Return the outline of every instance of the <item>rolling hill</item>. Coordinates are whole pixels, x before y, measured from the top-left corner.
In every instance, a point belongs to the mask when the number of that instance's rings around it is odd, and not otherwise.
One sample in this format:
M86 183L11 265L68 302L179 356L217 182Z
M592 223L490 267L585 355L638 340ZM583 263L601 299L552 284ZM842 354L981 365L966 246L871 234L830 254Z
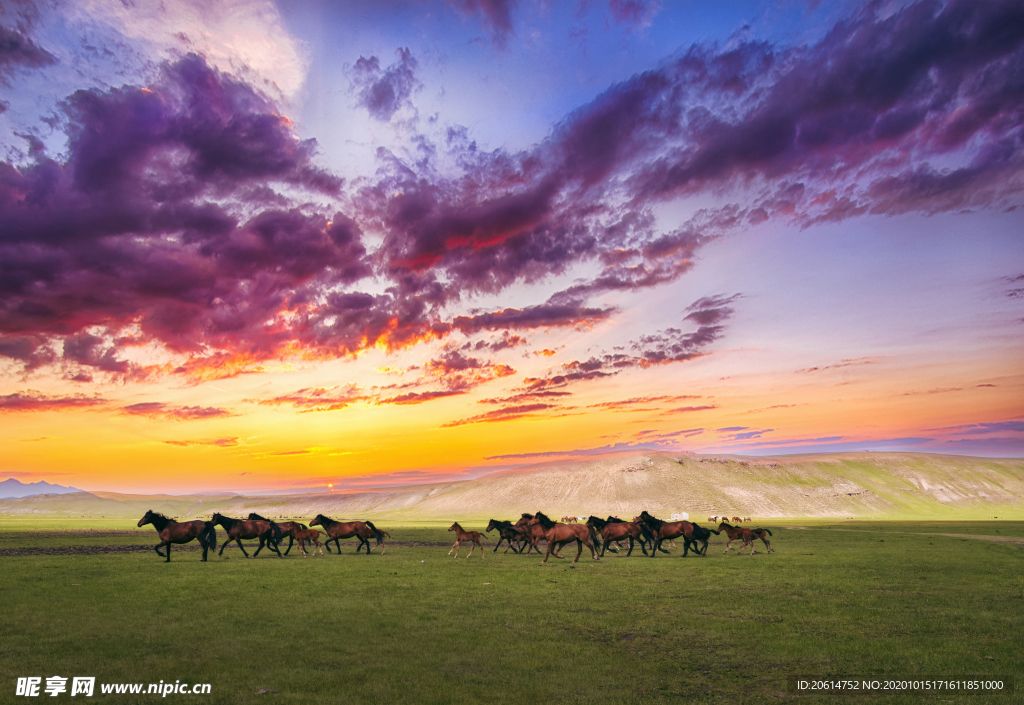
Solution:
M643 509L667 518L672 512L687 512L699 522L711 515L748 516L760 519L788 517L823 518L1019 518L1024 517L1024 459L998 459L911 453L853 453L750 457L727 455L699 455L644 452L615 454L568 461L550 462L495 472L474 480L384 488L352 494L314 494L274 496L217 496L125 495L83 492L69 495L0 500L0 513L8 515L43 514L141 516L149 507L179 517L209 516L215 510L235 517L255 511L275 517L311 517L320 512L333 517L408 520L441 520L451 518L511 518L522 512L540 510L554 516L598 514L631 517Z

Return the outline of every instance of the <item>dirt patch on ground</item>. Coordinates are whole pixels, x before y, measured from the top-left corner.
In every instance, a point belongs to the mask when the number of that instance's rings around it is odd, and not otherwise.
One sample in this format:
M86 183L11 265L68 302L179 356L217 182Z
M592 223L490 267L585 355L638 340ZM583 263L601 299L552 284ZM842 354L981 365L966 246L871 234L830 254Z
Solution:
M823 530L830 531L857 532L861 533L882 534L902 535L925 536L938 536L989 541L1011 545L1024 546L1024 538L1020 537L985 535L950 533L930 533L879 531L875 531L864 529L850 529L832 528ZM788 528L797 528L795 527L785 527Z
M0 557L34 556L49 555L90 555L136 553L147 553L154 552L155 543L146 545L131 544L93 545L73 545L50 547L34 547L0 548ZM384 545L385 548L400 547L415 547L448 548L449 543L429 542L389 542ZM182 551L202 551L201 546L196 543L189 545L173 545L172 554ZM342 552L353 551L358 544L342 542ZM224 556L240 555L233 543ZM251 553L258 548L258 544L244 544L247 551ZM296 545L289 555L301 553ZM219 544L216 550L220 550Z

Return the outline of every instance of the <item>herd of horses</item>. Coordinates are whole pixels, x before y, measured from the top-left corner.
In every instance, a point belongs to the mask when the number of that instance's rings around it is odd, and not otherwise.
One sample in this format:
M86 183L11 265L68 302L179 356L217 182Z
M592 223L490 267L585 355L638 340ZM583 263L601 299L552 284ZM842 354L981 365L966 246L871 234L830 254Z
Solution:
M618 552L614 545L622 548L622 542L627 541L629 548L626 555L630 556L637 542L645 555L652 558L659 552L668 553L662 546L664 542L682 538L684 545L684 558L691 550L697 555L706 555L711 535L725 533L728 539L725 552L731 550L733 540L742 540L739 552L749 545L753 556L756 548L754 541L761 539L769 553L773 551L768 537L773 534L767 529L752 529L731 525L722 520L716 530L688 521L663 521L645 511L630 522L611 516L605 519L594 516L587 517L585 524L556 523L542 513L532 514L525 513L515 522L491 519L485 531L498 530L499 540L492 552L496 552L503 542L508 542L505 553L510 549L517 553L541 552L539 544L542 539L548 542L544 562L552 555L560 559L559 549L572 542L577 544L577 555L573 562L578 562L584 545L590 550L593 558L603 557L607 550ZM450 529L464 533L457 523Z
M630 522L611 516L605 519L590 515L584 523L555 522L540 511L535 514L523 513L516 522L491 519L485 531L497 530L499 539L492 552L496 552L503 542L508 542L505 553L510 549L519 554L541 553L541 542L546 543L545 564L551 556L563 558L559 551L574 542L578 548L574 562L578 562L585 545L594 559L602 558L608 550L617 553L623 542L628 542L628 557L638 542L644 555L654 558L658 552L669 553L661 544L679 539L684 541L684 558L691 550L697 555L706 555L711 535L727 534L726 553L736 539L742 542L738 552L750 545L752 556L756 547L754 542L760 538L771 554L770 529L751 529L726 523L723 516L716 530L688 521L663 521L644 511ZM266 546L283 559L297 542L304 557L308 555L305 546L306 541L311 542L311 552L323 554L323 546L329 553L332 540L340 555L340 540L358 538L357 553L365 547L367 556L371 550L371 539L383 550L384 538L391 538L388 532L380 530L370 521L341 522L319 514L307 525L297 522L275 522L252 512L246 519L237 519L214 513L210 521L198 520L178 522L150 509L138 522L139 527L152 523L161 541L153 549L169 563L172 544L184 544L198 539L203 551L202 562L207 560L208 551L217 548L216 526L223 527L228 537L216 555L220 556L231 542L235 541L245 557L249 557L241 541L256 539L259 543L253 558ZM470 542L469 557L478 546L482 557L484 552L481 532L464 530L456 521L448 530L456 533L456 540L449 552L458 557L463 542ZM282 555L279 547L286 537L290 542ZM322 528L327 538L321 547L321 532L313 526Z
M255 539L259 541L259 546L253 554L255 558L265 546L282 558L288 554L297 541L304 558L307 554L304 543L310 540L312 553L323 552L320 541L321 532L310 527L321 526L327 537L323 545L330 552L330 542L334 542L340 555L340 539L358 538L357 553L364 547L368 556L371 549L370 540L376 539L376 546L383 546L383 538L391 535L377 528L369 521L338 522L319 513L308 525L297 522L276 522L251 512L247 519L234 519L215 512L209 521L198 520L178 522L150 509L138 522L137 527L152 523L162 541L153 548L168 563L172 544L184 544L198 539L203 551L202 561L206 561L209 550L217 548L216 526L221 526L228 536L217 555L222 556L224 549L234 540L245 556L249 557L241 541ZM279 545L287 537L289 542L282 556ZM166 554L160 550L166 548Z

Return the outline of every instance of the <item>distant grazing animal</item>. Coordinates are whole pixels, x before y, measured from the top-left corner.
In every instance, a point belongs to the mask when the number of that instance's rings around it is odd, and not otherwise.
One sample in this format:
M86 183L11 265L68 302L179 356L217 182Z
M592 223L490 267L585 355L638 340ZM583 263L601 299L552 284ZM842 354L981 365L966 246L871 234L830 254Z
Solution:
M717 521L718 518L715 516L713 516L708 518L708 521L713 523Z
M170 562L170 547L172 543L180 544L189 543L194 539L198 539L203 550L203 555L201 561L207 561L207 553L209 549L216 549L216 536L215 525L211 522L196 520L180 523L161 514L148 510L144 516L138 521L137 527L152 523L162 541L153 548L163 558L165 554L159 548L166 546L166 562Z
M449 556L454 549L456 558L457 558L462 542L467 540L472 542L467 558L471 556L473 551L476 547L480 547L482 559L484 554L482 545L480 540L481 536L480 532L474 531L465 531L456 521L449 529L449 531L455 531L457 539L448 553Z
M298 543L301 552L306 558L308 556L304 547L304 542L308 540L314 543L314 547L311 549L314 555L316 555L318 548L321 555L323 555L323 549L319 539L321 532L316 529L294 529L293 537Z
M586 522L586 526L593 527L604 541L600 555L603 557L605 552L613 541L628 540L629 544L628 558L631 554L636 540L640 540L642 552L647 556L647 551L644 545L644 533L650 535L649 531L645 531L645 525L630 522L612 521L613 517L606 520L590 515Z
M286 536L289 538L289 546L284 553L286 557L295 543L296 538L293 532L295 529L308 530L307 525L297 522L290 521L286 522L276 522L282 532L282 538ZM248 520L257 520L270 522L271 520L252 511L248 516Z
M752 519L750 517L746 517L743 521L746 523L748 523L752 522Z
M742 519L740 517L736 516L734 516L731 520L737 523L742 523Z
M284 538L281 530L275 522L258 520L246 520L227 517L215 512L212 517L212 523L222 525L228 535L228 539L221 547L218 556L222 556L224 549L234 540L245 556L250 558L242 543L242 539L259 539L259 546L253 555L254 559L265 545L275 552L279 558L283 558L278 548L278 543Z
M503 541L508 541L508 546L505 550L506 554L510 547L515 553L519 553L526 542L522 531L509 521L504 521L491 519L485 531L489 532L494 529L497 529L499 533L499 540L492 552L496 552ZM520 548L517 549L515 542L520 543Z
M528 525L541 527L548 542L547 553L543 561L545 564L552 553L561 558L556 549L574 541L578 544L578 553L573 562L578 562L584 544L590 549L594 560L599 560L595 545L599 541L594 526L562 524L555 522L542 513L538 511L533 519L529 520Z
M310 523L310 527L319 525L323 527L328 537L324 545L330 553L329 543L333 540L340 555L340 540L356 537L359 541L356 551L357 554L365 545L367 556L371 550L369 539L375 538L377 547L383 544L384 533L375 527L372 522L366 521L339 522L319 513ZM385 549L383 547L380 554L383 555Z
M765 533L770 536L772 535L769 529L748 529L740 527L735 527L723 522L718 527L720 531L725 531L729 538L727 544L726 553L731 547L731 541L741 538L742 542L738 553L749 544L751 547L751 555L755 554L755 546L753 541L758 538L762 540L768 548L769 553L773 551L767 538L765 538Z

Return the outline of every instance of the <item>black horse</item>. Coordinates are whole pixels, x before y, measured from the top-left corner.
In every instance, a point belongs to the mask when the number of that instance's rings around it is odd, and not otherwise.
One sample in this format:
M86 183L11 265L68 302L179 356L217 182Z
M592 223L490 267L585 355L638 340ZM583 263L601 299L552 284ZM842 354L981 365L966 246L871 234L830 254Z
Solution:
M692 540L694 548L694 552L700 555L706 556L706 554L711 534L720 535L720 531L694 524L692 535ZM697 547L698 541L703 545L702 549Z
M499 533L499 540L492 552L496 552L502 541L508 541L508 546L505 551L506 554L510 547L517 555L525 545L526 539L521 531L509 521L504 521L491 519L485 530L487 533L493 529L497 529ZM516 547L514 542L520 542L520 548Z

